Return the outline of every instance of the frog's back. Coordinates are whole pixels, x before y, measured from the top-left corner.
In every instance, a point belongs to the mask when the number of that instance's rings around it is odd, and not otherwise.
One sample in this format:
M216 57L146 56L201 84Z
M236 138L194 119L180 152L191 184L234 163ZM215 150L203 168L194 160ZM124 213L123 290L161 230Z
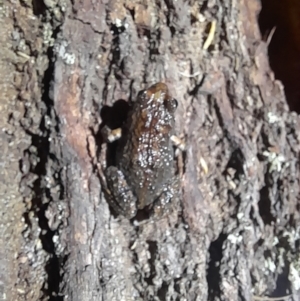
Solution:
M130 111L122 133L122 138L118 152L117 163L124 174L128 183L137 197L139 202L138 206L141 210L145 206L151 204L162 192L167 182L172 177L173 159L173 150L171 140L171 135L173 134L174 122L173 111L167 106L166 99L168 96L165 84L158 84L145 91L137 100Z
M165 185L166 181L172 177L171 165L173 164L173 155L171 141L166 144L171 145L161 148L157 148L151 147L147 144L138 144L136 151L133 151L129 154L123 156L120 162L120 168L123 172L128 183L139 200L139 207L142 208L155 200L161 193ZM157 145L162 145L158 141Z

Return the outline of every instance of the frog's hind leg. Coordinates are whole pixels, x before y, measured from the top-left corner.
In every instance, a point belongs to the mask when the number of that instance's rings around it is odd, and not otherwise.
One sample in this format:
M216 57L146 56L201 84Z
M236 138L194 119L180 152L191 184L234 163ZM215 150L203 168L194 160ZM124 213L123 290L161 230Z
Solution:
M171 183L172 184L168 184L160 195L155 201L151 210L153 213L154 217L159 219L168 214L171 214L175 209L177 203L176 200L178 200L176 185L175 186Z
M130 219L135 216L137 211L136 204L136 198L128 185L123 173L114 166L110 166L105 170L105 174L107 183L107 186L109 190L108 202L116 213L124 216Z

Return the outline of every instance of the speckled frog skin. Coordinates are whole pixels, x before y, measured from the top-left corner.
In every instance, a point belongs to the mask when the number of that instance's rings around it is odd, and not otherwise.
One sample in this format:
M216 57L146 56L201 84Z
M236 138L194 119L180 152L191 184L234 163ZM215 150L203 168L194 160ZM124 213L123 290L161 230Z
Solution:
M171 138L174 132L174 113L177 107L177 101L169 95L168 86L163 83L158 83L139 93L136 100L132 105L125 123L122 129L122 135L120 139L117 151L116 166L111 166L106 169L105 174L108 188L110 191L110 203L116 212L130 218L134 217L138 210L142 209L149 205L154 211L159 212L170 203L174 195L174 191L173 187L174 177L173 159L174 153Z

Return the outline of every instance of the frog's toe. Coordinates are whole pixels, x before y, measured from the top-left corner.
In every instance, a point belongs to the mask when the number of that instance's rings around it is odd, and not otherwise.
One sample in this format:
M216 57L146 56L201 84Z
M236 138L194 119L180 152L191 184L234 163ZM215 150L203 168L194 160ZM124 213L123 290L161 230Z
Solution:
M172 212L174 208L173 207L173 203L174 195L172 191L168 189L165 189L156 201L154 202L152 210L154 216L159 218L163 216Z

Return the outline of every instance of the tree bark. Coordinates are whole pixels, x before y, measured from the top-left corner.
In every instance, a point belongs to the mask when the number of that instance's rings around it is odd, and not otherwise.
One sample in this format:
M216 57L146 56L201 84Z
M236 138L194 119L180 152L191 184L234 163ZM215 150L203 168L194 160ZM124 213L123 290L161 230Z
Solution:
M1 108L1 193L0 292L4 300L269 300L263 296L279 297L292 295L284 300L299 300L300 278L299 235L300 220L299 211L299 116L288 108L282 84L275 79L268 62L268 44L262 40L257 21L261 8L258 0L229 1L124 1L60 0L26 1L2 3L0 34L1 44L0 94ZM180 182L179 204L177 210L157 221L150 218L141 223L135 223L113 213L105 198L102 177L103 171L113 160L114 149L103 142L100 129L107 122L119 127L125 117L126 100L134 99L139 91L159 81L166 82L172 94L180 102L176 114L176 133L185 140L186 150L175 159Z

